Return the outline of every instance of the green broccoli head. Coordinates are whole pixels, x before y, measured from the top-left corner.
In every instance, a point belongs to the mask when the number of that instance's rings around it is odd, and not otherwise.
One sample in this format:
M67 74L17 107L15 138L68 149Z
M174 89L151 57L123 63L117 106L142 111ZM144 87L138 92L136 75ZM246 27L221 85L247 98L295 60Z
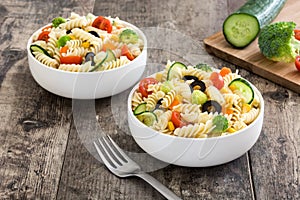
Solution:
M293 22L277 22L266 26L262 29L260 34L258 38L258 42L261 53L269 59L275 61L280 61L288 63L293 62L298 54L300 49L300 42L294 38L294 30L297 25Z
M221 133L225 132L228 128L228 121L226 117L222 115L218 115L214 117L212 121L214 126L216 127L212 130L212 133Z
M62 23L65 23L66 21L66 19L62 17L56 17L58 18L54 18L52 21L52 26L56 28L57 27Z
M212 72L212 68L207 64L203 63L198 63L200 64L195 65L194 68L200 69L207 72Z

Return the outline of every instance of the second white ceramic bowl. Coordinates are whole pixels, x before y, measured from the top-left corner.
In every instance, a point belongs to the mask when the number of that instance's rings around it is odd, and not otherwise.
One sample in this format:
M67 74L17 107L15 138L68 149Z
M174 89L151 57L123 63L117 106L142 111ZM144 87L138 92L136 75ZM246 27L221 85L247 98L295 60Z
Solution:
M208 138L187 138L168 135L156 131L140 122L133 113L131 109L131 103L133 94L139 85L136 85L131 92L128 99L128 121L132 136L139 146L146 152L152 156L160 160L171 164L190 167L205 167L223 164L231 161L245 154L256 142L260 134L262 127L264 115L264 101L260 92L252 85L254 92L258 95L260 102L260 112L258 116L250 125L243 129L232 134L218 137Z

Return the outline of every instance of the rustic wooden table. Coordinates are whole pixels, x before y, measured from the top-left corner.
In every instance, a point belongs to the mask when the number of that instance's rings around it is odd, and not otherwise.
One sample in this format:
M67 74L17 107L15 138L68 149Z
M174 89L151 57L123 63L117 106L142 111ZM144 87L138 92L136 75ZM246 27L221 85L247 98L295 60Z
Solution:
M184 199L300 199L300 122L300 95L231 64L207 54L203 47L203 39L220 30L224 19L231 12L243 4L245 0L210 1L198 0L135 1L129 0L124 1L64 0L41 1L27 0L2 0L0 4L0 61L0 199L164 199L161 195L146 183L136 178L120 179L111 174L84 146L77 132L72 109L72 100L60 97L50 93L42 88L33 80L28 67L26 47L27 40L33 31L58 16L68 17L71 11L84 15L91 11L96 15L104 15L117 16L140 27L158 27L171 35L160 38L149 34L149 44L154 45L149 50L148 62L152 63L147 69L147 73L155 72L169 59L180 57L180 45L185 46L185 41L173 40L174 33L184 34L187 42L193 41L199 48L194 53L216 67L227 66L233 69L239 69L240 73L256 85L263 95L266 107L263 129L257 142L251 150L241 157L229 163L214 167L200 168L189 168L170 165L149 173ZM120 146L126 150L134 152L142 152L130 136L125 114L111 106L113 105L122 108L128 91L111 98L107 98L85 102L94 106L101 128L113 137ZM168 42L170 49L159 48L161 40L168 36L175 45L175 53Z

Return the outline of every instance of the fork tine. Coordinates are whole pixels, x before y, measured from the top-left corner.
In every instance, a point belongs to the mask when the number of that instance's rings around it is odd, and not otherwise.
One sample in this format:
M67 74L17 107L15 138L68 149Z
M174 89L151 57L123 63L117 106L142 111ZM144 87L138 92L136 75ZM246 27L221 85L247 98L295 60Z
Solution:
M97 140L103 139L102 140L103 142L101 144L104 148L108 156L112 161L116 163L116 165L122 165L122 164L119 157L115 151L111 146L112 146L111 142L107 138L107 136L104 136Z
M101 159L107 167L112 166L110 167L116 168L116 166L110 159L107 155L105 151L103 149L101 145L100 147L95 143L97 142L93 142L96 149Z
M107 137L112 145L110 145L122 160L127 163L127 162L131 160L124 152L114 141L110 136L107 136Z
M107 159L111 163L113 163L115 169L116 167L117 169L117 167L122 165L118 158L115 155L113 151L112 153L112 151L109 144L107 144L107 142L105 138L107 136L102 136L104 137L98 138L98 140L103 151L101 152L104 152Z

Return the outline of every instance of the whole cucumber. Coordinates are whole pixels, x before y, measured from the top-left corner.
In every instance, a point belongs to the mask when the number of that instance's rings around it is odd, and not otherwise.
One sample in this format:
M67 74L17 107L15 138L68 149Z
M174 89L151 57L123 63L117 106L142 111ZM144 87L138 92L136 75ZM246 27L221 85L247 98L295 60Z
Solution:
M260 31L262 27L272 22L277 16L285 4L287 0L249 0L236 11L227 17L223 24L223 34L227 42L236 48L243 48L247 46L256 38Z

